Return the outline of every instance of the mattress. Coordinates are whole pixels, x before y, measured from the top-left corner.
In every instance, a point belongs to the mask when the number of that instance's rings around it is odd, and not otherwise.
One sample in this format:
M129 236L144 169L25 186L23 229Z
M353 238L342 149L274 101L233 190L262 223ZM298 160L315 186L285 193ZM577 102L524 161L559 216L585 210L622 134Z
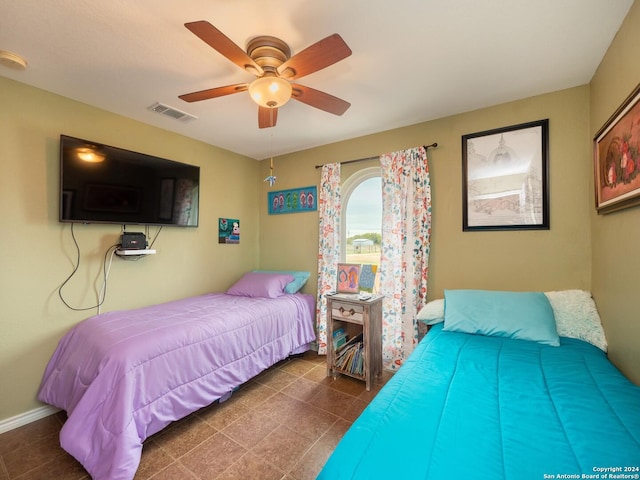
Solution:
M95 480L131 480L138 467L144 440L170 423L230 393L238 386L290 354L304 352L315 338L313 323L315 309L313 296L294 293L273 299L244 297L215 293L133 310L110 312L95 316L76 325L61 340L46 368L38 396L39 400L65 410L69 416L60 433L61 446L82 464Z
M546 478L638 478L640 463L640 388L627 380L607 358L603 351L582 340L560 337L560 348L524 340L444 331L441 324L433 327L409 358L349 429L317 478L327 480L350 479L493 479L538 480ZM620 474L632 475L627 477L595 476Z

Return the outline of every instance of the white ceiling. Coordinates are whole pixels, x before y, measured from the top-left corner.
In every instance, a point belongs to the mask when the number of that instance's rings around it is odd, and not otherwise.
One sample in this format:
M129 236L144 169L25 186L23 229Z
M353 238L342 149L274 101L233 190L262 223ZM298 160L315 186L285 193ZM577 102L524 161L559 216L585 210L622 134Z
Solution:
M181 0L0 0L0 48L23 56L29 64L24 72L0 65L0 75L257 159L292 152L588 83L634 0ZM246 92L195 103L184 103L177 95L214 87L246 82L254 78L212 49L184 27L184 23L206 19L242 48L251 37L270 34L288 42L293 54L331 34L339 33L354 52L349 58L297 81L352 103L345 115L335 116L293 100L280 109L276 128L258 129L257 108ZM199 117L187 124L147 110L157 101Z

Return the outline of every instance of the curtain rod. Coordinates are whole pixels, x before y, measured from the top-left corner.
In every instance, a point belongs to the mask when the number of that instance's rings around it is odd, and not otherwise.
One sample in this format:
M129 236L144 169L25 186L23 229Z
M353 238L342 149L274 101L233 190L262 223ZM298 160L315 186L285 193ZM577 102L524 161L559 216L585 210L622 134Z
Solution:
M379 159L380 155L376 155L378 156L372 156L364 158L356 159L347 161L339 162L342 166L343 165L378 159ZM427 145L423 145L423 147L426 150L437 147L438 145L435 141L434 143ZM315 168L318 169L323 167L323 165L316 165Z

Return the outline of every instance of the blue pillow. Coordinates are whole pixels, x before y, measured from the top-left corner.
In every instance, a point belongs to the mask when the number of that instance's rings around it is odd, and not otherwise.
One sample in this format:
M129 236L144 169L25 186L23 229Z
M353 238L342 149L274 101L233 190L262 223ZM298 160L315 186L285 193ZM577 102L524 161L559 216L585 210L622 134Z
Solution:
M474 290L445 290L445 320L443 330L503 337L533 341L553 346L560 346L553 310L546 296L541 292L517 292Z
M293 294L298 292L306 283L310 275L310 272L304 271L266 270L256 270L253 272L271 273L275 273L292 275L294 278L291 282L286 285L284 291L289 294Z

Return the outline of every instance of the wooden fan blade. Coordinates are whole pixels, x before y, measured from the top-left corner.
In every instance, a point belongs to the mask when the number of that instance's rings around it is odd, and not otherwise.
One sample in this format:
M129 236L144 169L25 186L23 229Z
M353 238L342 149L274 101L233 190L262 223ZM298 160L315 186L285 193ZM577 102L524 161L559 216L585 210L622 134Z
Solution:
M308 47L295 55L278 67L277 72L283 77L289 79L297 79L325 68L351 55L352 51L338 34L333 34Z
M248 90L248 84L244 83L242 84L238 84L208 89L187 94L180 95L179 98L187 102L195 102L219 97Z
M293 93L291 97L310 106L311 106L335 115L341 115L349 108L351 104L339 98L318 90L305 86L296 84L292 84Z
M258 115L258 122L259 128L266 128L275 127L277 120L278 108L271 108L263 107L259 106Z
M263 75L264 71L249 55L230 39L215 27L206 21L197 21L184 24L184 26L206 43L235 64L244 69L257 76Z

